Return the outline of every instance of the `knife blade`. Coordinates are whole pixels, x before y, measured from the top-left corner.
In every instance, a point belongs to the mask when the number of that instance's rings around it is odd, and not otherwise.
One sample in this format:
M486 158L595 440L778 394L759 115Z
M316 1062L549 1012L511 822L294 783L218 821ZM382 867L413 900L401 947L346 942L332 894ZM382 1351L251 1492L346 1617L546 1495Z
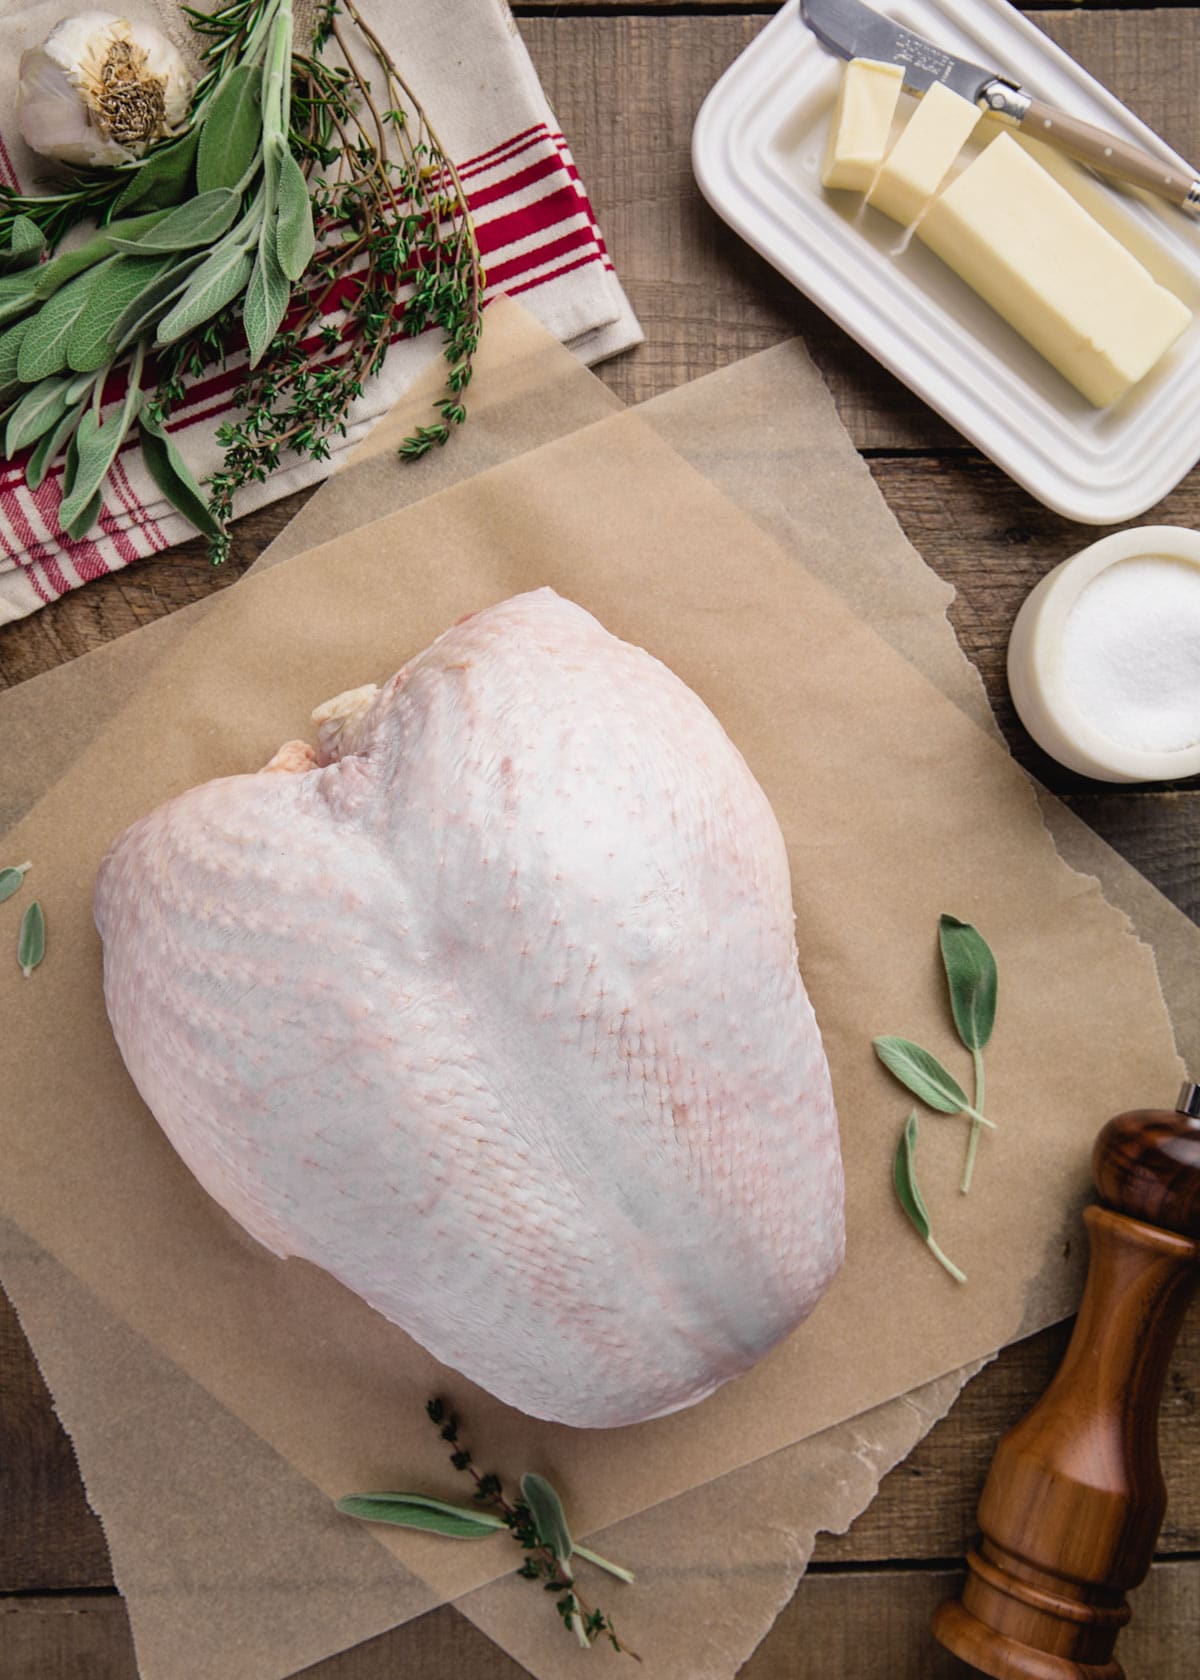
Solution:
M825 46L844 59L869 58L902 66L904 87L920 95L938 81L1012 127L1052 145L1103 174L1119 179L1166 199L1192 216L1200 216L1200 182L1193 171L1180 169L1110 133L1045 104L1009 78L950 53L858 0L800 0L800 19Z

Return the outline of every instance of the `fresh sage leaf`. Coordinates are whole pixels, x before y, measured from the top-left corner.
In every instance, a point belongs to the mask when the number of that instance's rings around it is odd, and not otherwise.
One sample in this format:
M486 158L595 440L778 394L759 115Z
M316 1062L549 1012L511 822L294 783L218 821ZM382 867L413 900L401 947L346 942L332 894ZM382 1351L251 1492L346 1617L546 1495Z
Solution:
M315 245L311 200L303 171L290 150L285 144L280 161L277 189L277 252L281 269L288 280L294 282L301 278L311 261Z
M177 141L153 150L144 162L132 172L130 180L114 204L114 213L121 214L135 207L148 208L171 207L186 197L201 130L195 125Z
M522 1497L528 1507L539 1538L561 1563L569 1562L574 1549L561 1500L552 1485L536 1473L528 1472L522 1476L520 1484Z
M103 422L98 421L91 408L82 417L72 441L78 459L69 493L65 492L58 515L60 525L71 536L77 538L86 532L99 514L103 481L136 415L145 401L133 372L121 410ZM91 519L83 520L86 512L91 512Z
M256 366L268 349L285 316L290 296L290 288L281 268L275 248L273 222L267 222L264 227L253 269L247 284L243 322L250 353L250 367Z
M43 959L45 952L45 922L40 902L34 900L25 911L19 928L17 954L19 964L25 977L29 977L34 969Z
M935 1257L958 1282L966 1283L966 1275L947 1257L933 1238L930 1218L916 1177L915 1154L918 1135L917 1114L912 1110L906 1120L894 1158L893 1181L897 1196L904 1211L912 1224Z
M73 491L79 464L78 441L78 428L69 437L60 489L61 498L65 500Z
M46 300L74 277L112 254L115 239L135 239L163 219L165 212L156 211L112 222L82 245L57 255L38 269L31 280L36 298ZM0 289L6 283L0 280Z
M200 195L170 211L151 227L133 237L110 234L110 244L114 250L139 254L182 251L210 244L227 232L236 217L240 204L240 194L228 188L219 188Z
M13 896L19 889L23 881L25 873L32 867L31 861L19 865L6 867L0 870L0 903Z
M10 461L19 450L34 442L59 423L70 405L71 377L51 376L31 385L10 415L5 432L5 455Z
M12 224L8 249L0 252L0 273L10 274L28 269L39 260L46 246L44 234L33 219L25 215L17 215Z
M121 255L97 272L84 308L72 327L67 349L68 365L78 372L94 372L111 362L120 343L117 325L143 297L149 287L172 270L175 260L170 256L143 256Z
M902 1084L931 1108L947 1114L967 1113L975 1117L976 1113L958 1082L931 1053L903 1037L883 1036L874 1039L873 1044L879 1059ZM991 1126L991 1122L979 1115L981 1123Z
M144 412L139 418L139 430L144 462L153 481L174 508L185 516L196 529L209 538L221 536L223 528L210 510L200 487L163 425Z
M959 1036L965 1047L973 1051L983 1050L990 1038L994 1027L997 1001L997 968L992 952L982 937L973 926L944 913L939 920L939 942L948 983L953 1016Z
M253 267L252 256L237 244L226 244L217 247L193 274L184 294L159 324L155 341L160 345L172 343L185 336L218 313L245 292Z
M68 350L72 333L88 302L97 275L88 271L78 275L58 290L39 309L21 343L18 359L18 376L24 383L32 385L49 376L63 372L68 366Z
M14 218L11 229L9 248L12 253L25 253L32 252L39 256L46 247L46 239L38 224L29 216L22 214Z
M0 387L8 386L16 380L20 346L32 321L27 318L4 331L0 338Z
M24 272L0 277L0 324L15 320L35 309L38 302L38 293L36 287L36 276Z
M29 458L25 471L26 482L30 490L36 491L41 486L52 463L65 443L73 434L87 406L87 398L68 409L56 425L42 436Z
M208 105L201 128L196 167L197 189L202 193L215 189L237 187L249 169L258 151L263 130L260 75L252 65L241 64L231 71Z
M60 526L68 537L76 541L81 540L98 521L103 507L103 498L102 491L98 489L86 503L81 504L69 519L64 520L61 510L58 515Z
M147 336L159 317L183 296L192 275L201 263L208 260L204 252L192 252L160 260L167 264L157 279L147 283L143 290L132 300L114 323L109 336L118 355L134 338Z
M459 1539L483 1539L506 1527L503 1519L482 1508L476 1509L457 1506L416 1494L404 1493L386 1493L344 1497L336 1502L336 1508L345 1514L367 1521L383 1522L407 1528L424 1530Z

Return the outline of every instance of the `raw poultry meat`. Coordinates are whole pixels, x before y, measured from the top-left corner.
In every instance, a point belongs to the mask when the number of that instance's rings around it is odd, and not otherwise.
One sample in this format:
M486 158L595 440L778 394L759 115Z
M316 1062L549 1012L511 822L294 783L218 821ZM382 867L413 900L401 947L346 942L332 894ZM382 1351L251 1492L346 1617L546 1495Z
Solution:
M454 626L382 687L353 690L315 712L319 749L290 741L262 772L214 780L170 801L126 830L103 861L95 894L108 1010L124 1060L142 1096L201 1185L268 1249L324 1267L445 1362L524 1412L582 1427L627 1424L692 1404L757 1360L810 1312L842 1260L842 1169L826 1057L797 966L788 864L776 818L739 753L699 698L649 653L617 640L583 609L542 588L479 612Z

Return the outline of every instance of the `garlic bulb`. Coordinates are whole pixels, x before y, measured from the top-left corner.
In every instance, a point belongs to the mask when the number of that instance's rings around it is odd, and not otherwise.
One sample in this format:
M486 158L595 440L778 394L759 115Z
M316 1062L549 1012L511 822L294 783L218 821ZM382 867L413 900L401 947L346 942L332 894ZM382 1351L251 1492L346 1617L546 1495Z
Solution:
M23 52L19 65L18 124L26 145L47 158L84 167L114 166L137 159L150 143L181 128L187 117L194 82L180 53L155 25L95 11L60 20L42 45Z

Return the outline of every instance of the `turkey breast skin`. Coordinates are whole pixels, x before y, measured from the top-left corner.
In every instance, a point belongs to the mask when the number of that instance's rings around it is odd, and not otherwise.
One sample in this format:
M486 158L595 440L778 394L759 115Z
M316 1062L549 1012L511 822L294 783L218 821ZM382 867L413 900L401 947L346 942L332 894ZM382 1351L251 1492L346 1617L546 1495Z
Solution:
M544 588L488 607L451 628L382 687L353 691L316 712L320 748L289 741L263 771L214 780L173 799L132 825L108 851L95 888L107 1005L119 1049L142 1097L201 1185L264 1246L324 1268L448 1365L527 1414L582 1427L626 1425L691 1405L754 1363L810 1313L843 1259L843 1177L830 1079L817 1025L798 971L787 853L768 800L710 710L656 658L613 637L585 610Z

